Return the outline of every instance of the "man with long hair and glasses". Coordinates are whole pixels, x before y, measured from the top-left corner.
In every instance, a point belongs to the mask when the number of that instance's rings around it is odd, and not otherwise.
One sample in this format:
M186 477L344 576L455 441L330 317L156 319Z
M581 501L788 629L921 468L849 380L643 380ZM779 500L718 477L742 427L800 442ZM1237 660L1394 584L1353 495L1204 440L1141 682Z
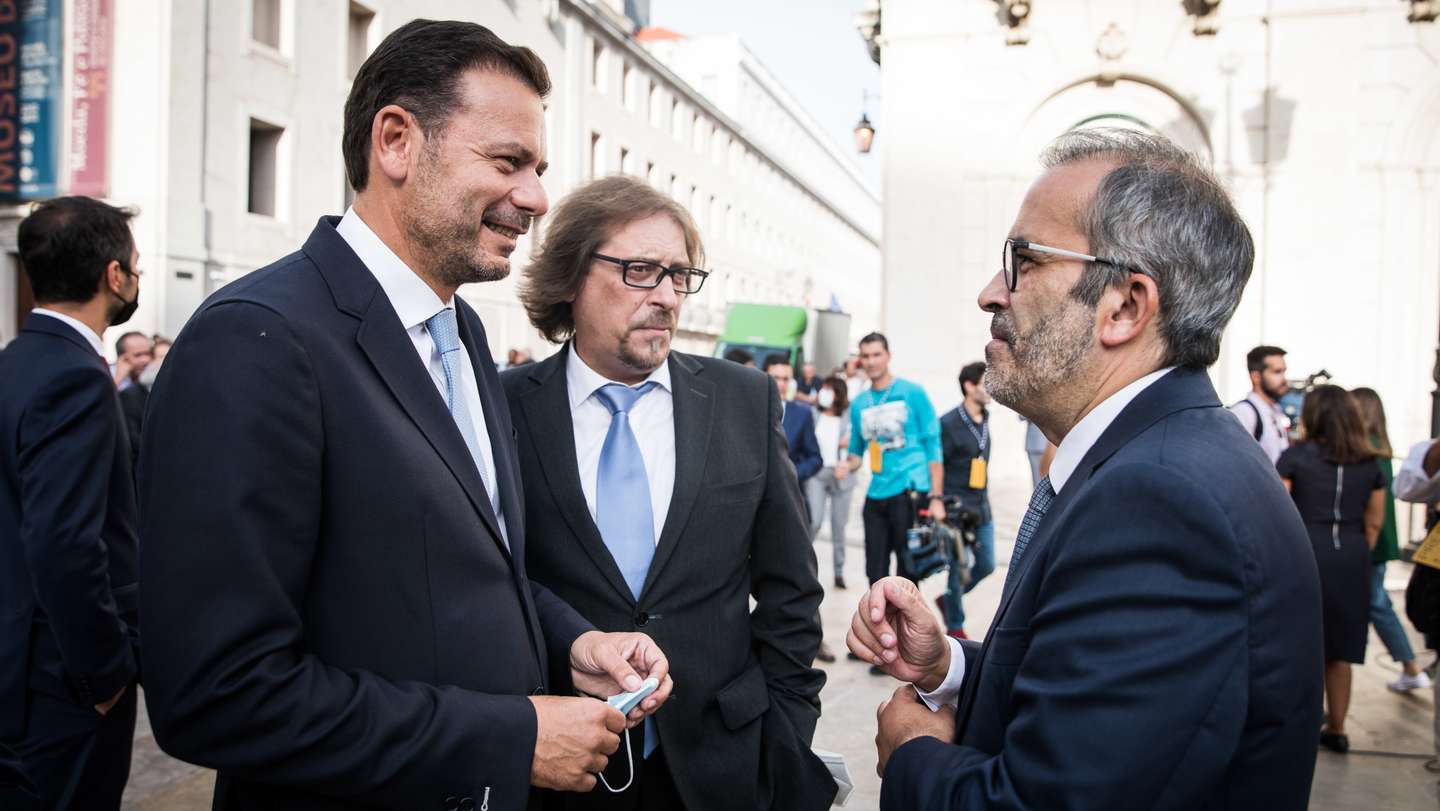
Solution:
M533 575L602 630L641 632L653 638L668 655L678 692L654 718L630 731L626 759L612 758L603 784L587 794L566 795L565 808L640 811L820 811L830 806L837 787L810 747L825 673L811 667L822 639L818 611L822 596L795 469L788 458L777 387L765 373L729 361L672 351L683 308L705 291L704 246L688 211L668 197L633 178L613 175L571 191L550 216L541 250L524 272L520 295L535 328L562 349L546 361L501 375L518 436Z

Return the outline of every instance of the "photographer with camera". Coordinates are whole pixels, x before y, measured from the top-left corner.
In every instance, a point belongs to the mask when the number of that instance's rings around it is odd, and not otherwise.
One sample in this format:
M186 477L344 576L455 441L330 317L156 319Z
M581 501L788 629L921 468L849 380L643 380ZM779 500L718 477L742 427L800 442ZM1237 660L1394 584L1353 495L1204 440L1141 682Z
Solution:
M967 569L960 555L950 568L946 593L937 598L949 635L962 639L968 638L963 629L965 615L961 598L994 570L994 525L988 498L988 464L991 448L987 407L991 399L984 386L985 362L975 362L962 367L958 377L963 397L963 402L940 418L945 496L957 498L961 508L950 515L951 523L961 530L962 537L969 536L967 521L974 524L974 563Z

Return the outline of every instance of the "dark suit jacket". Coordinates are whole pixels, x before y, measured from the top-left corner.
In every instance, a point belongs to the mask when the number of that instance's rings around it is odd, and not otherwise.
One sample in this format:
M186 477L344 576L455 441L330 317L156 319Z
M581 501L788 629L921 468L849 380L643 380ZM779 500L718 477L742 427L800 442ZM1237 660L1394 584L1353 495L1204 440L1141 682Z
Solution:
M1322 651L1319 587L1315 560L1302 524L1267 457L1221 405L1205 373L1182 368L1158 380L1127 406L1093 446L1051 507L1007 583L998 612L982 647L967 646L967 671L958 713L957 745L919 738L897 749L884 774L881 808L887 811L974 808L1089 809L1304 809L1307 804L1321 719Z
M154 642L154 670L147 674L147 701L157 741L176 757L218 769L216 808L436 808L489 798L489 809L526 808L537 721L527 695L546 691L548 665L564 668L573 639L591 626L550 592L531 583L524 568L526 526L510 419L478 317L457 297L460 333L477 374L511 547L507 552L479 473L441 397L379 284L325 217L301 250L222 289L204 304L179 336L151 393L141 462L143 621Z
M743 811L760 808L793 811L829 808L836 786L809 747L819 713L824 673L811 667L822 636L817 610L822 597L796 479L779 429L780 403L775 387L763 373L725 361L670 353L676 445L676 481L669 511L640 599L634 599L590 516L580 484L565 372L568 347L541 363L506 372L501 378L516 419L530 535L528 562L531 572L603 631L641 631L652 636L669 658L676 692L655 717L672 775L689 811ZM571 807L586 807L584 795L570 795Z
M17 338L0 353L0 483L0 739L23 735L29 689L39 689L86 707L106 701L136 677L138 662L136 635L136 505L128 444L113 381L104 362L78 332L58 319L32 313Z
M138 465L138 458L140 447L140 440L145 408L149 395L149 387L137 383L117 393L119 400L131 451L131 465Z
M790 402L785 404L782 423L788 449L789 458L795 467L798 481L802 483L811 477L823 467L823 461L816 437L813 411L804 403Z

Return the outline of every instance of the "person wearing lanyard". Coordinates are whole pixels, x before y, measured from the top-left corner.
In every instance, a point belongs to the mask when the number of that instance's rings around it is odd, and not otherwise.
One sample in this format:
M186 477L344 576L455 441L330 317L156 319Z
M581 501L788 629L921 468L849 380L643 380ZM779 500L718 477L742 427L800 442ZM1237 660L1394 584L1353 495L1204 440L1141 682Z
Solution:
M976 511L979 515L974 562L970 569L967 583L962 566L952 565L948 576L947 591L937 599L949 634L960 639L968 638L963 629L965 615L961 597L994 570L994 526L988 498L988 464L991 446L987 407L990 397L984 386L985 362L973 362L962 368L958 378L964 401L940 418L945 494L959 497L963 509ZM953 519L959 524L959 515Z
M938 421L928 395L920 385L894 377L889 368L890 355L886 337L878 333L870 333L859 341L860 361L872 385L852 402L851 419L852 428L847 461L852 472L865 463L872 474L862 515L864 520L867 577L872 584L889 574L891 553L900 548L916 516L910 493L929 494L928 508L933 519L943 522L945 515L941 495L942 471Z

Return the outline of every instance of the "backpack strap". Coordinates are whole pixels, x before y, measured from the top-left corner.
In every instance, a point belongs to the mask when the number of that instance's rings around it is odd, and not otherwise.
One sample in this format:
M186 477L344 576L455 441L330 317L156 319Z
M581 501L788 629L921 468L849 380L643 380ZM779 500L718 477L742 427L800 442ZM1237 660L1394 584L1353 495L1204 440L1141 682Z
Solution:
M1255 404L1247 399L1243 399L1235 404L1232 408L1239 405L1247 405L1256 414L1256 424L1252 434L1256 442L1260 441L1263 433L1263 417Z

